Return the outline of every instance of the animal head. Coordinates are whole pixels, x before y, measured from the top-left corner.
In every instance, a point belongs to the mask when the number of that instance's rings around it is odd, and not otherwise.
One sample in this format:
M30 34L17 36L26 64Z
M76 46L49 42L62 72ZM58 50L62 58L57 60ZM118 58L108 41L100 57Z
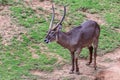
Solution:
M48 32L45 38L44 42L48 43L54 41L55 41L59 31L62 29L62 23L65 17L66 13L66 7L64 5L64 14L61 20L60 19L60 23L59 21L55 26L56 27L53 27L53 23L55 15L55 12L53 4L52 6L52 18L50 23Z

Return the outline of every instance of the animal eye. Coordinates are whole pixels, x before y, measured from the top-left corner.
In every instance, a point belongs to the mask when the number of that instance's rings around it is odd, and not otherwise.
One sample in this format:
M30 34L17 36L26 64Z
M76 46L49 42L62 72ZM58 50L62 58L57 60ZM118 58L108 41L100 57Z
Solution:
M48 33L48 31L45 32Z
M53 32L55 31L51 31L51 34L55 33Z

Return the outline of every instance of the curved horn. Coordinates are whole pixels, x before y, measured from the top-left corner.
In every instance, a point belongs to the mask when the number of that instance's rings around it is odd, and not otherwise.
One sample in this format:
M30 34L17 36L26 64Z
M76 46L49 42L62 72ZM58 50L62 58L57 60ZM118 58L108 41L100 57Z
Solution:
M55 13L54 6L52 4L52 11L53 9L51 21L49 26L49 30L52 28L54 19Z
M62 18L58 24L57 24L55 28L57 28L59 24L60 25L62 23L65 17L66 13L66 6L64 6L64 14Z

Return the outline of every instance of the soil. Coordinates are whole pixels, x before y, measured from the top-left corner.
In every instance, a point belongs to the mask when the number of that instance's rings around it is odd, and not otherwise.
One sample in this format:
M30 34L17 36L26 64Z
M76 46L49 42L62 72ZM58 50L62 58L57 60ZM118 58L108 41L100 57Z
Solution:
M17 37L20 38L20 34L26 33L27 31L24 27L20 26L18 26L12 22L11 17L10 19L10 14L11 12L9 10L9 6L0 6L1 9L0 14L0 36L2 39L2 44L5 45L9 45L11 41L11 40L13 37Z
M86 64L88 60L83 59L79 59L79 65L80 71L80 75L73 74L69 74L69 70L71 69L71 65L70 64L66 64L60 69L56 69L52 72L51 73L43 72L37 70L33 70L30 72L34 75L36 75L40 77L41 78L37 80L42 80L40 79L45 80L96 80L94 79L98 80L120 80L116 78L116 74L120 73L120 70L118 65L120 61L120 48L118 48L116 49L115 50L111 52L106 54L107 55L102 56L98 56L97 59L97 70L94 70L93 66L93 62L90 66L87 66ZM103 79L99 79L104 76L105 78ZM111 77L111 76L112 75L112 79L110 78L108 78L108 76ZM120 75L117 75L117 77L120 77ZM100 74L103 73L104 73L104 75ZM112 73L111 75L111 73L112 71Z
M108 79L106 78L102 79L100 78L104 76L102 76L100 76L103 71L106 77L107 74L109 76L110 71L108 70L112 68L112 67L115 69L112 69L117 71L112 74L110 74L114 77L115 75L115 78L118 70L120 71L120 70L117 65L119 63L120 55L120 48L118 48L116 49L115 50L111 52L106 54L107 55L99 56L97 58L97 70L94 70L93 65L93 63L89 66L86 65L87 61L88 60L83 59L79 59L79 63L80 73L82 74L78 75L74 74L69 74L69 70L71 69L71 64L66 64L60 68L58 69L53 70L55 71L48 73L50 72L44 72L37 70L31 70L30 73L34 75L39 76L38 80L96 80L94 79L99 80L110 80ZM86 15L86 18L89 19L96 21L97 23L101 25L105 25L106 24L105 20L100 17L100 15L96 14L92 14L85 12L82 14ZM44 0L46 1L40 2L35 1L32 3L35 9L36 5L40 7L43 7L43 9L49 11L49 13L51 8L52 2L51 4L49 0ZM60 62L63 60L60 56L55 55L53 56L57 56ZM117 80L119 79L115 79L113 77L111 80ZM59 10L60 11L59 9L56 13L57 14L59 14ZM62 9L61 7L57 6L58 7ZM44 50L43 48L42 50ZM52 54L51 52L50 54Z
M112 29L114 30L119 33L120 33L120 29Z
M92 20L96 21L97 23L101 25L105 25L106 23L104 19L102 19L100 15L96 14L91 14L86 12L82 12L85 16L86 14L86 18Z
M117 48L117 49L102 56L98 56L97 59L97 70L94 70L93 66L93 62L90 66L87 66L86 64L88 60L83 59L79 59L79 61L80 75L73 74L69 74L69 70L71 69L71 64L66 64L60 68L59 69L55 68L53 72L44 72L36 70L31 70L30 73L34 75L38 76L38 80L96 80L119 80L120 78L120 68L119 70L120 64L120 48ZM8 10L9 6L4 7L0 8L0 34L2 38L2 42L5 46L6 45L10 44L10 41L13 37L18 36L22 33L26 33L26 29L21 26L18 26L12 23L10 16L9 17L10 11ZM42 7L43 5L46 10L49 9L50 11L51 3L47 0L48 1L38 2L38 0L31 0L33 1L32 5L34 9L35 8L39 5ZM86 17L90 19L96 20L99 24L104 24L104 20L101 19L98 14L93 14L85 13ZM31 49L33 59L34 58L39 58L39 55L35 54L34 55L34 50ZM57 57L59 57L58 58L60 62L64 61L61 57L57 55L53 55L51 52L50 55ZM46 48L46 47L42 47L41 50L47 49ZM24 1L28 1L28 5L29 4L29 0L26 0ZM70 54L68 53L67 53L65 54ZM50 3L47 3L48 2ZM46 4L48 5L45 5Z
M120 60L119 62L114 64L114 65L109 68L105 70L101 70L96 76L96 80L119 80L120 78L120 68L119 70L120 66Z
M42 0L44 1L36 0L30 0L32 1L28 0L25 0L26 4L26 6L28 6L32 8L37 14L44 14L44 16L48 17L46 16L52 13L52 7L51 9L52 5L54 5L55 11L55 19L60 20L61 20L62 15L61 12L61 10L62 12L64 8L62 7L64 6L59 6L54 4L53 2L52 4L52 0ZM40 9L42 10L39 10ZM46 19L47 21L47 18Z

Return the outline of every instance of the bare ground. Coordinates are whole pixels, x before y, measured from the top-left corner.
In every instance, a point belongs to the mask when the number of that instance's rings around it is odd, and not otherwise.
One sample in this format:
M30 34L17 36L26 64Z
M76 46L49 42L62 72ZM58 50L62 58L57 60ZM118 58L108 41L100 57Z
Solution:
M79 59L79 63L80 73L82 74L78 75L74 74L69 74L69 69L70 71L71 66L70 64L66 64L62 67L58 69L56 69L52 72L48 73L49 72L43 72L36 70L31 70L30 73L34 75L38 76L38 80L95 80L93 79L99 80L119 80L120 78L119 79L113 77L115 77L117 76L115 75L119 75L117 77L119 77L120 77L119 72L120 70L118 64L119 66L120 58L120 48L119 48L115 49L115 50L111 52L106 54L107 55L99 56L97 58L97 63L98 67L97 70L94 70L93 65L92 63L90 66L86 66L87 60L83 59ZM0 10L0 34L2 38L2 42L4 45L8 45L9 44L11 39L15 36L19 36L20 33L26 33L25 29L22 27L17 27L17 25L16 25L11 22L11 18L9 17L9 13L10 13L8 9L8 5L7 7L4 7L0 8L1 12ZM87 18L95 20L100 24L104 24L104 21L98 16L100 15L94 14L85 13L86 17ZM37 0L34 0L34 3L32 3L34 7L32 8L36 8L36 6L40 5L45 7L45 4L47 4L46 9L48 9L48 3L50 8L51 7L51 3L44 2L43 3L37 3ZM34 50L30 49L32 53L32 57L35 58L39 58L39 55L35 54L34 55ZM58 61L63 61L63 60L60 56L56 55L53 55L51 52L50 55L54 56L59 58ZM43 44L43 48L42 46L41 50L46 49L46 46L45 48ZM110 78L111 76L114 78ZM25 1L30 1L28 0L27 0ZM104 76L106 75L107 77ZM44 3L44 5L42 4ZM97 76L97 79L96 78ZM102 76L102 79L101 78Z
M8 6L0 6L1 9L0 14L0 37L2 37L2 44L5 45L9 45L11 40L13 37L17 37L20 38L20 34L28 32L27 31L24 27L20 26L18 26L12 22L12 21L10 17L10 13L11 13L8 8L10 7Z
M55 3L52 3L52 0L45 0L41 1L37 0L30 0L32 1L28 0L25 0L26 6L28 6L32 8L32 9L36 11L37 14L45 14L43 15L47 17L47 14L48 16L51 12L52 14L51 6L52 8L52 4L54 5L55 9L55 18L58 20L60 20L62 15L61 14L61 9L63 12L64 7L63 9L63 6L59 6L54 4ZM46 19L48 22L47 18ZM39 9L40 9L40 10L39 11Z
M86 14L86 18L92 20L96 21L97 23L101 25L105 25L107 23L105 21L100 15L96 14L91 14L86 12L82 12L85 16Z
M79 59L79 63L80 73L82 74L78 75L74 74L69 74L69 69L70 71L71 66L70 64L66 64L62 67L60 69L56 69L52 72L48 73L49 72L43 72L36 70L31 70L30 72L31 74L39 76L38 80L96 80L94 79L99 80L95 77L100 77L99 79L100 80L110 80L108 79L100 79L102 77L97 75L102 75L100 73L102 72L100 71L105 71L104 74L111 72L109 70L109 67L110 69L113 65L115 71L116 69L117 71L120 70L117 66L116 68L115 65L119 63L120 55L120 48L118 48L111 52L106 54L107 55L99 56L97 58L97 63L98 67L97 70L94 70L93 65L92 63L90 66L86 66L87 60L83 59ZM98 24L104 25L107 23L103 20L105 19L102 19L100 15L96 14L92 14L84 12L83 14L86 15L86 18L89 19L93 20L97 22L98 22ZM35 9L35 5L41 6L40 5L42 6L40 7L44 6L43 8L48 11L50 11L50 10L52 3L49 2L51 1L46 0L43 2L35 2L34 0L33 5ZM61 62L62 60L62 58L58 56L55 57L58 57ZM116 76L116 73L113 73L112 76ZM114 79L113 77L113 80L117 80L119 79ZM59 14L59 11L56 12ZM51 52L50 54L52 54ZM106 71L107 69L108 71ZM108 73L107 75L109 75Z
M41 78L37 80L42 80L40 79L45 80L95 80L97 75L104 71L104 75L105 73L108 77L111 70L112 71L114 71L112 70L117 71L111 74L110 75L114 76L113 77L111 80L118 80L120 79L113 78L117 76L115 75L119 73L120 73L120 69L119 69L117 64L119 64L120 60L120 48L118 48L116 49L115 50L111 52L106 54L106 55L100 57L99 55L97 58L97 70L94 70L93 65L92 63L90 66L88 66L86 65L87 61L88 60L80 59L79 58L79 63L80 73L82 74L78 75L74 74L69 74L69 69L70 71L71 66L70 64L66 64L60 69L56 69L52 72L51 73L43 72L36 70L29 71L34 75L36 75L40 77ZM110 79L99 79L102 80L108 80ZM120 76L120 75L117 75L119 78ZM110 68L110 71L109 70Z

